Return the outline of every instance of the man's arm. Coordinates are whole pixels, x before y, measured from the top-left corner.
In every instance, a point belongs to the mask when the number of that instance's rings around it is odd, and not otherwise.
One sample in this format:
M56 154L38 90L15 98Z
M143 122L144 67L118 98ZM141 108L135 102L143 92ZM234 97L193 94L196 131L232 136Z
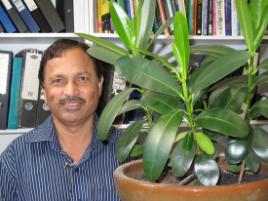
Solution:
M14 174L13 176L8 168L8 164L7 166L5 158L3 155L0 158L0 201L17 201L18 199L17 190L17 186L16 181L14 177Z

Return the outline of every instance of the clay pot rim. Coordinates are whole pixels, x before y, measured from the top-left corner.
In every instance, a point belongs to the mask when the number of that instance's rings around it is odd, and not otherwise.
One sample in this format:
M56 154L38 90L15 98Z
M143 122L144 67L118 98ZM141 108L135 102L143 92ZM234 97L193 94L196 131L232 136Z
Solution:
M121 178L119 179L131 182L132 184L143 185L143 186L149 188L147 187L155 188L153 187L162 188L166 188L177 189L178 187L182 190L188 190L197 192L198 191L206 191L209 189L219 190L229 188L240 188L254 186L259 185L257 186L267 185L268 179L264 179L252 182L245 183L239 184L217 185L219 186L190 186L178 185L163 183L155 183L147 181L142 180L138 180L128 176L125 174L125 170L130 168L133 166L141 166L142 164L142 160L136 160L120 165L114 172L114 176L115 178L120 176Z

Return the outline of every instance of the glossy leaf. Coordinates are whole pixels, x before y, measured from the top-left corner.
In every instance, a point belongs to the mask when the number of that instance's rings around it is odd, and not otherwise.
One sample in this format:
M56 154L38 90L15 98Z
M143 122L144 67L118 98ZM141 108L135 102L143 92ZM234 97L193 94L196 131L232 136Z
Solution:
M195 45L191 46L191 53L194 54L209 55L207 56L218 57L226 54L230 54L230 52L235 52L236 50L230 47L222 45Z
M113 24L117 33L119 36L121 40L127 48L132 49L134 46L134 39L133 41L134 36L133 29L132 31L131 21L126 13L123 8L116 3L112 2L110 5L109 9Z
M117 59L118 60L122 55L116 52L110 50L104 47L97 45L95 45L88 49L87 53L93 57L110 64L114 65Z
M121 107L119 112L118 115L131 111L136 109L143 108L143 105L141 101L137 100L130 100L128 101Z
M249 7L252 20L254 28L254 30L257 30L258 25L260 24L261 18L263 7L264 6L263 2L267 0L262 1L264 0L251 0L249 4Z
M138 41L139 45L138 46L139 49L144 49L146 48L152 32L152 29L155 17L155 11L156 5L155 0L146 0L148 1L143 1L142 11L141 14L140 29Z
M136 121L127 128L123 133L118 140L116 144L116 157L119 161L123 161L127 159L129 156L137 140L141 130L144 121Z
M228 166L228 171L232 172L233 173L239 173L241 168L240 167L239 165L232 164Z
M237 13L237 17L238 17L241 29L243 35L248 48L251 55L255 52L254 45L254 30L251 15L248 4L247 3L245 0L235 0L235 2Z
M116 62L115 67L117 71L120 75L124 77L130 82L144 88L161 93L166 94L173 96L177 96L180 90L180 88L177 83L176 79L175 79L156 62L147 60L138 55L134 57L122 57Z
M185 15L179 12L175 14L174 21L174 40L172 44L172 47L173 53L179 65L182 70L183 74L186 74L188 69L190 52L189 39L188 40L189 35L187 21Z
M153 36L153 37L150 41L146 48L147 50L153 43L154 45L155 40L157 39L160 34L164 33L164 32L168 26L169 27L173 22L173 18L168 18L165 22L165 23L161 25L157 31Z
M256 31L256 35L254 39L254 48L257 49L259 47L264 35L266 30L267 30L268 18L268 6L266 6L263 13L262 14L260 23Z
M130 156L133 157L137 157L142 155L143 153L143 149L144 149L143 145L139 144L137 144L137 146L136 144L131 152Z
M257 173L258 172L260 168L261 162L260 158L255 154L255 152L250 149L249 153L245 160L246 165L246 169L251 171L255 173Z
M248 61L248 53L244 51L236 51L218 58L213 62L210 64L199 69L199 71L193 73L193 76L190 78L189 83L189 88L190 86L192 92L196 92L196 91L204 89L234 71L239 68ZM198 73L198 76L194 76L195 73Z
M249 152L249 149L252 138L251 137L247 137L249 138L241 139L229 138L227 144L227 146L225 152L225 156L228 161L232 164L236 164L245 159Z
M268 59L266 59L258 66L256 66L260 69L263 69L267 71L268 71Z
M106 49L115 53L115 55L120 54L118 55L124 56L128 55L128 52L124 49L114 44L114 43L104 39L83 33L76 33L79 37L91 42L92 42Z
M268 81L268 72L265 72L261 74L256 77L255 81L255 85L258 86L259 86L265 82Z
M215 150L214 146L212 142L209 137L205 134L201 132L197 132L195 135L195 139L197 143L201 150L205 152L205 153L210 155L214 154Z
M212 108L214 109L209 109L205 111L198 116L196 120L197 125L209 130L217 132L225 135L230 136L241 138L243 138L247 136L249 132L249 127L248 123L243 120L239 115L229 110L224 109L220 108Z
M212 92L219 88L225 87L226 88L234 87L232 88L239 87L247 87L247 83L248 79L246 75L240 75L238 76L234 76L228 77L218 82L209 89L209 91L213 91Z
M188 151L185 151L183 147L183 140L181 141L179 141L175 147L172 153L170 163L171 163L172 171L175 176L180 177L184 176L185 174L190 168L196 154L196 150L195 146L191 146L193 147Z
M147 90L143 96L142 95L141 101L142 103L152 110L160 114L165 114L169 112L174 109L178 109L183 110L183 108L182 103L177 99L179 98L163 94L150 91Z
M242 86L243 87L228 88L226 89L216 97L214 95L213 99L213 103L210 97L209 106L211 108L219 107L231 110L237 113L240 113L242 104L244 101L246 97L247 93L247 88Z
M265 117L268 117L268 100L261 100L255 103L250 111L250 117L253 118L258 116L261 115Z
M105 140L107 137L112 124L119 112L121 107L128 98L131 93L135 90L134 88L130 88L120 93L116 96L114 96L111 100L106 106L103 111L99 119L98 125L97 130L98 128L98 136L100 139L101 140Z
M256 155L257 155L263 160L267 162L268 162L268 133L264 130L260 128L255 127L254 129L254 133L252 145L252 148Z
M176 110L164 115L162 115L152 127L145 141L144 148L143 160L144 164L144 174L150 181L154 181L158 179L162 172L164 168L169 157L170 152L176 136L177 131L182 119L182 113Z
M192 132L188 132L186 136L185 136L183 140L183 144L182 146L184 151L187 152L188 152L193 149L194 143L194 136Z
M204 154L197 156L195 160L194 169L196 175L198 179L203 185L208 186L212 186L216 185L219 179L219 169L217 164L215 160L214 160L210 157Z

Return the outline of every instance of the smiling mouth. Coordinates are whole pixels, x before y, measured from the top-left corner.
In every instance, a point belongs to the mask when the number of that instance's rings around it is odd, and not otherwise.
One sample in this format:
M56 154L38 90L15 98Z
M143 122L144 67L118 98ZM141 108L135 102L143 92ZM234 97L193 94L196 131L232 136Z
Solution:
M73 112L74 111L79 111L80 110L82 106L82 102L68 102L63 104L65 110Z

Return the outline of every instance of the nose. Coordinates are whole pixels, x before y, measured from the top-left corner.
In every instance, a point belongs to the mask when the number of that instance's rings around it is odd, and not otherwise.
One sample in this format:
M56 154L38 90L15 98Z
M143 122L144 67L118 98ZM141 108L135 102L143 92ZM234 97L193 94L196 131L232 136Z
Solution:
M76 82L72 81L69 81L65 86L64 90L64 94L67 96L75 96L79 94L79 87Z

